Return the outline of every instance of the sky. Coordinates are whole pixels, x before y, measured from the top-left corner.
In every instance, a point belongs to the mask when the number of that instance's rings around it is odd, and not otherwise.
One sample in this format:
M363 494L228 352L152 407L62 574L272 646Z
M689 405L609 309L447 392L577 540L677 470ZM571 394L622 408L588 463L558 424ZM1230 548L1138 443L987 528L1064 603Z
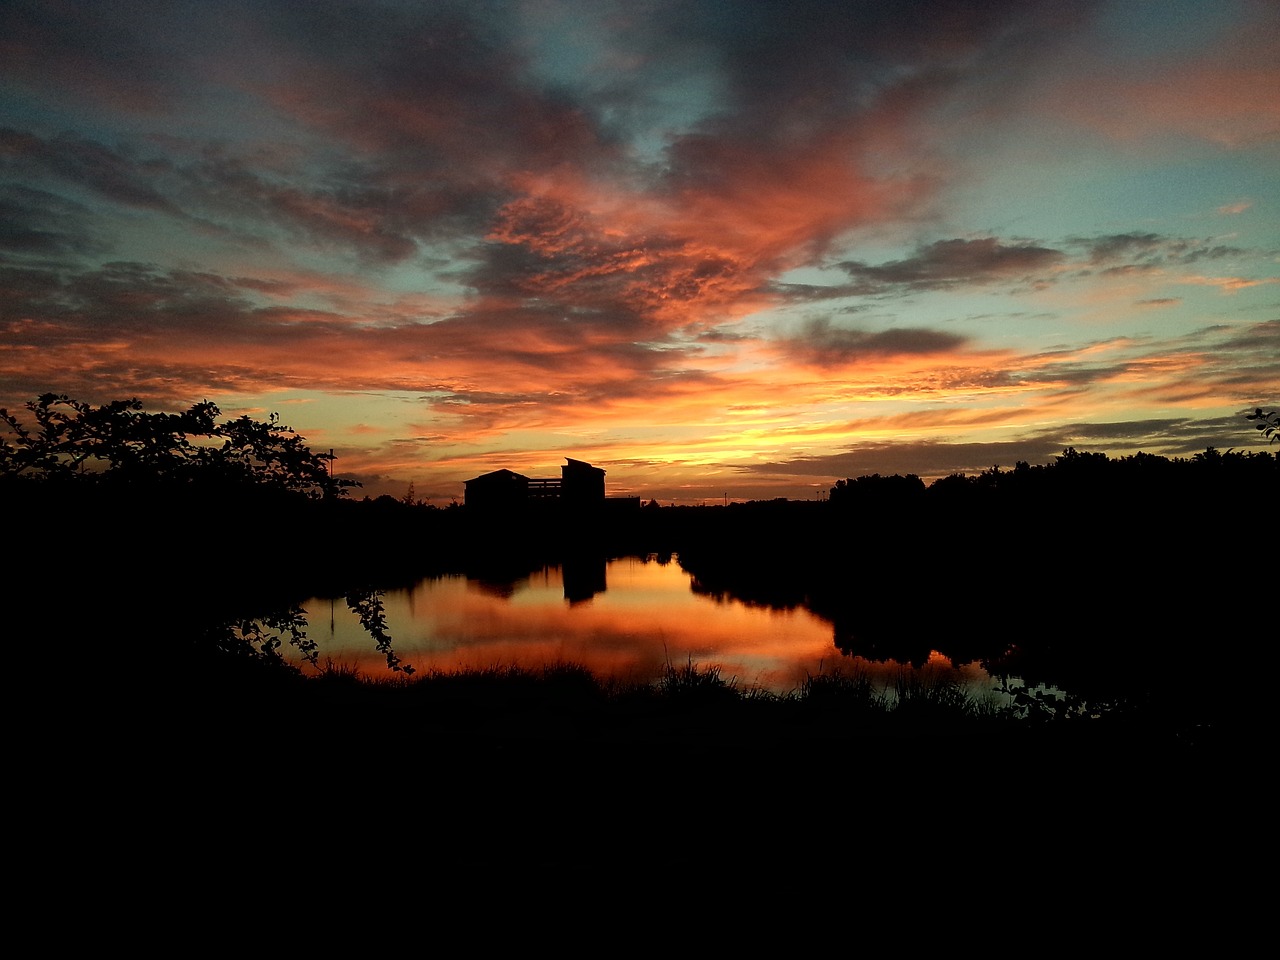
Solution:
M822 495L839 479L878 473L936 477L1052 460L1068 447L1118 456L1268 449L1244 414L1280 406L1280 12L1275 0L894 0L595 0L84 2L0 0L0 406L12 411L48 391L95 404L136 396L149 410L177 411L209 399L228 417L278 415L366 494L461 502L466 480L499 468L554 478L568 457L605 468L608 494L676 504Z

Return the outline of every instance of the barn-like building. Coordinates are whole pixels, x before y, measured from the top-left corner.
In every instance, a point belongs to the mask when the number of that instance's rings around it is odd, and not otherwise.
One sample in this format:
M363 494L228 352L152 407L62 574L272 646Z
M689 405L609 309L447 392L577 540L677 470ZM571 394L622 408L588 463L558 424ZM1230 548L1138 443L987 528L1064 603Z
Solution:
M464 501L469 508L481 510L511 510L538 504L554 504L576 508L600 506L605 502L605 470L582 461L566 457L566 464L561 467L561 478L530 478L507 469L500 469L466 481Z

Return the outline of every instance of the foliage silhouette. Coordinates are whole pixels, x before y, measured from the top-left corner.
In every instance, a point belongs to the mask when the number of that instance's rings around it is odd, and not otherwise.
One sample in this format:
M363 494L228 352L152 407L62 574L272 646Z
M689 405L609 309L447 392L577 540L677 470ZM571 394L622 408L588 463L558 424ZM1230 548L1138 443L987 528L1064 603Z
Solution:
M289 541L306 528L338 519L333 513L315 514L314 509L339 503L358 482L332 476L332 455L316 453L274 413L262 422L247 416L221 421L219 407L205 400L178 414L146 412L136 397L95 406L48 392L25 404L25 417L0 408L0 489L39 524L23 545L33 572L67 565L59 542L90 546L113 559L79 584L87 609L123 609L129 617L144 615L192 618L177 599L200 577L187 571L236 571L239 584L212 599L210 620L191 624L189 635L203 653L282 664L285 645L295 648L304 663L317 666L318 647L307 635L306 614L297 603L282 602L276 591L283 580L279 558L306 568ZM411 673L394 652L379 591L363 582L344 588L345 599L393 671ZM52 602L64 601L56 581L32 572L31 593L53 591ZM139 611L132 605L143 570L149 570L148 610Z
M874 500L880 503L891 502L907 505L926 491L925 483L914 473L906 476L896 475L885 477L877 474L836 481L829 493L829 501L839 505L847 503L852 504Z
M25 404L30 423L1 408L0 419L9 435L0 435L0 478L76 479L81 482L154 484L207 482L227 486L264 487L316 499L341 496L358 482L331 476L332 455L312 453L301 438L273 412L265 422L246 415L219 423L220 409L207 400L177 414L144 412L140 399L117 400L97 407L48 392Z
M371 588L364 589L347 593L346 600L348 606L357 616L361 625L370 636L374 638L378 651L385 656L388 668L393 671L410 675L416 672L412 666L403 664L401 658L393 652L393 642L388 629L382 591Z
M1280 411L1272 411L1264 413L1261 408L1255 408L1255 413L1246 415L1246 419L1259 421L1254 425L1268 440L1268 444L1280 438Z

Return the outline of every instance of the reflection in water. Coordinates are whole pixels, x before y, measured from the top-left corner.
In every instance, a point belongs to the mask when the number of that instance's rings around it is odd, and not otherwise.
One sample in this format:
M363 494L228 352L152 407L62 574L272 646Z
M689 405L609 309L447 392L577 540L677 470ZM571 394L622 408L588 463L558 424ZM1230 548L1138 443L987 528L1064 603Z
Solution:
M397 656L420 673L513 666L534 669L559 663L581 664L600 677L612 677L627 682L651 682L661 677L667 665L720 666L722 678L734 678L741 689L759 688L779 693L797 691L807 676L825 672L862 670L891 684L900 666L893 662L875 663L842 655L833 642L833 624L802 608L778 610L693 591L690 576L670 559L621 558L610 562L585 560L542 569L516 579L472 579L459 575L423 580L411 588L387 591L384 598L387 622ZM319 646L319 660L357 669L371 677L386 675L386 662L353 615L341 603L331 616L316 616L332 607L328 598L305 602L311 623L309 633ZM993 689L993 682L977 664L954 668L944 657L934 657L927 669L951 674L975 694Z

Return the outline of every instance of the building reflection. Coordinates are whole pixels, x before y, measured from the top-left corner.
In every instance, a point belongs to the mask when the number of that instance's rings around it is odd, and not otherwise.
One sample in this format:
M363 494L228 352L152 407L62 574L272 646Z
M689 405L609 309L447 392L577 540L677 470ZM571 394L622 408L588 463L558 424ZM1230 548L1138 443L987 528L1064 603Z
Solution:
M598 594L604 593L607 589L606 561L604 555L587 555L567 558L562 566L564 598L572 605L588 602Z

